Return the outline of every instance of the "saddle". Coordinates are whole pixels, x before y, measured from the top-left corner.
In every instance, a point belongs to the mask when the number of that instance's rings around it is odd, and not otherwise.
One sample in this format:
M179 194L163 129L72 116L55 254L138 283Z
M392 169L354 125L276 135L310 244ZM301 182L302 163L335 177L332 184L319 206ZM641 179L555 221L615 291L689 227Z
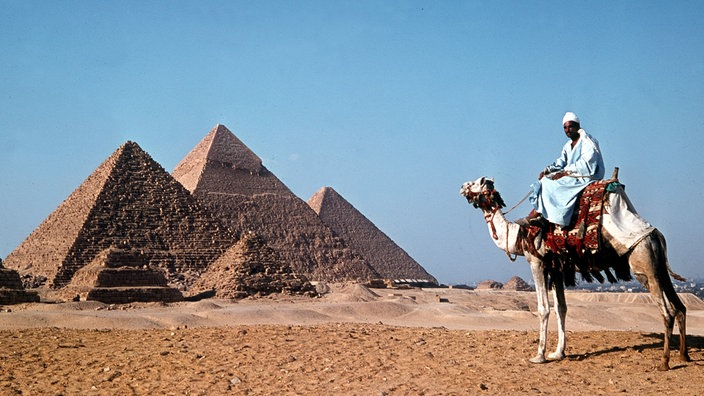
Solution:
M604 200L614 180L604 180L590 184L582 191L578 200L578 208L574 212L570 225L562 226L550 224L545 234L545 242L548 250L558 255L575 255L580 258L589 253L594 254L599 251L601 242L600 231L600 224L604 206Z

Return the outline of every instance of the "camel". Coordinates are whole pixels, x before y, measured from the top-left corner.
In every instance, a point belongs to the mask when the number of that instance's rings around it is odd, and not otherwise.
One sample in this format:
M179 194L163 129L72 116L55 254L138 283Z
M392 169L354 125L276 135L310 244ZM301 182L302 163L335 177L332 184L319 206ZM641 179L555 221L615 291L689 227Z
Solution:
M500 209L505 206L500 194L495 190L493 179L482 177L476 180L464 183L460 192L468 201L483 212L493 241L500 248L513 260L518 256L524 256L529 264L535 284L540 322L539 339L537 354L529 360L534 363L544 363L565 358L565 319L567 311L564 288L569 279L568 269L574 277L576 266L585 281L599 280L603 282L603 274L614 283L617 278L629 280L631 272L650 293L657 302L664 320L664 352L658 369L662 371L669 370L670 352L670 340L676 318L679 331L679 356L682 361L690 362L686 342L686 308L677 295L669 275L679 280L684 280L671 270L667 259L665 238L659 231L651 226L636 241L624 241L608 216L618 217L609 211L608 203L616 199L625 199L630 210L629 215L639 218L622 189L615 193L608 193L600 227L603 243L601 250L605 252L606 260L597 259L587 263L573 260L556 266L553 260L549 260L550 252L545 240L544 230L529 234L529 226L523 226L507 220ZM558 325L558 341L555 351L546 355L546 347L550 309L547 289L552 289ZM612 269L618 276L613 276Z

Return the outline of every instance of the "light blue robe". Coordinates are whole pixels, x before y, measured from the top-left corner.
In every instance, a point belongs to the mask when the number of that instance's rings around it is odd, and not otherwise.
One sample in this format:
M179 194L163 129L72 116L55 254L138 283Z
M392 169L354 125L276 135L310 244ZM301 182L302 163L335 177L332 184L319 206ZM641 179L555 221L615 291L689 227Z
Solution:
M569 225L580 192L589 184L595 181L603 179L605 172L603 160L598 141L581 129L579 133L580 137L573 149L571 145L571 140L565 144L560 155L553 164L546 167L545 171L547 175L531 186L533 191L529 199L536 211L542 214L549 222L563 226ZM549 174L559 171L567 171L571 174L553 181Z

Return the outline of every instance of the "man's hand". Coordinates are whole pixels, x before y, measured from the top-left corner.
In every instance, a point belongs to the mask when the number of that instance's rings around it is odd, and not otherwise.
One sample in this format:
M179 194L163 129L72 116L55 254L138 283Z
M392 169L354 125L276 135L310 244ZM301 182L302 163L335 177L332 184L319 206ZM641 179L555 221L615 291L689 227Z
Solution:
M570 173L565 171L561 171L556 173L550 178L553 180L557 180L563 177L568 175Z

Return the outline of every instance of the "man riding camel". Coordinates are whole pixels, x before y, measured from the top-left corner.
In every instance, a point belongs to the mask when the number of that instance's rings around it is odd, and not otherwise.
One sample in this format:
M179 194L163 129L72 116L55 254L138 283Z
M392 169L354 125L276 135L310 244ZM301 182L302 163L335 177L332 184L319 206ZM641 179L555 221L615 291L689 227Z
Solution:
M598 141L580 127L580 121L575 113L567 112L562 119L564 132L569 139L565 144L559 157L539 174L537 183L531 185L532 191L529 198L534 208L528 216L516 222L522 225L540 225L547 221L556 225L565 226L569 225L580 193L587 185L604 177L605 172L604 163Z

